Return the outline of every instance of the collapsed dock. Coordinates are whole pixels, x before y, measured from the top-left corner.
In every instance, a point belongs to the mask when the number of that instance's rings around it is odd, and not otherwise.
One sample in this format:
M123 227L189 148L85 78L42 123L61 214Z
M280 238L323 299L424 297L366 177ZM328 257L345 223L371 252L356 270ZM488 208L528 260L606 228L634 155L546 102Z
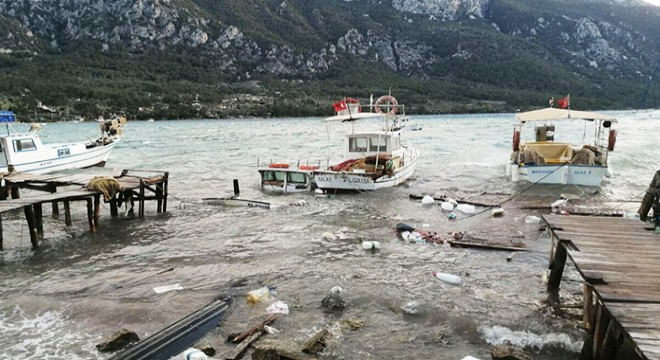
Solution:
M150 170L127 170L118 171L109 177L99 177L93 174L32 174L26 173L12 174L1 177L5 184L0 187L0 251L3 251L3 235L2 218L5 213L22 209L26 219L32 247L36 248L39 244L39 238L43 236L43 210L44 204L51 204L52 216L58 216L60 208L59 203L63 204L66 226L72 226L71 212L70 207L72 203L85 202L87 209L87 219L89 224L90 232L95 233L99 224L101 205L101 196L110 204L111 217L117 217L119 213L118 209L122 204L126 204L128 210L132 212L136 201L138 205L138 216L143 218L145 210L145 202L151 200L156 202L156 212L167 212L168 184L169 172ZM117 185L113 189L88 189L87 184L94 178L103 178ZM48 193L42 195L21 197L19 189L28 189Z
M594 359L614 359L620 346L626 339L632 343L641 359L660 359L660 282L657 277L660 270L660 237L649 224L637 220L621 218L577 216L561 216L543 215L551 235L550 272L548 290L555 293L559 288L567 256L571 260L584 280L584 326L591 332L582 349Z

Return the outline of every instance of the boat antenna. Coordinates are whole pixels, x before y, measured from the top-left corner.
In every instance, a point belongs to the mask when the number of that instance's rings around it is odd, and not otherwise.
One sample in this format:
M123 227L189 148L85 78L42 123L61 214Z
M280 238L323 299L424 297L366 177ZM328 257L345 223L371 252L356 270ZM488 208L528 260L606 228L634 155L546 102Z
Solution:
M660 61L659 59L654 70L649 80L646 88L641 99L639 104L639 108L641 108L642 107L648 92L653 81L655 76L660 68Z

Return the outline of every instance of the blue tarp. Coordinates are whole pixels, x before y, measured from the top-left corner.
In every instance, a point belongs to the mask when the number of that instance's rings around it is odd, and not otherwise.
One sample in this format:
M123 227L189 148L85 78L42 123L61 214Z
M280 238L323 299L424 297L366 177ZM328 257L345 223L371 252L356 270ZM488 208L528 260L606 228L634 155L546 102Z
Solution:
M0 111L0 123L2 123L15 122L15 118L16 118L14 113L10 111Z

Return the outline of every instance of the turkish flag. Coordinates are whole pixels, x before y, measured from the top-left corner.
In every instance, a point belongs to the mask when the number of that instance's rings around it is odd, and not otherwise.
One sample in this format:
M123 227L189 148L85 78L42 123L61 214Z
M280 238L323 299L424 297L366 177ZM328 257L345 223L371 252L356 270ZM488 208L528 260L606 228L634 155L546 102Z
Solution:
M336 112L339 112L348 108L347 103L346 104L345 100L340 100L342 101L333 104L333 107Z
M559 100L556 102L559 108L561 109L565 109L570 107L570 99L568 96L564 98Z

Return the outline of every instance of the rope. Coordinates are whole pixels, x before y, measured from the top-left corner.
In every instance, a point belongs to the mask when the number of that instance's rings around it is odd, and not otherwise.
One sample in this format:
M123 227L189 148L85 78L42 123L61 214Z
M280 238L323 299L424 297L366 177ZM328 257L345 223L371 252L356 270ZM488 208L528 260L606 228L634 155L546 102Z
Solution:
M126 143L127 145L142 155L147 158L149 158L151 157L141 151L130 143L129 141L124 138L122 138L122 142Z

